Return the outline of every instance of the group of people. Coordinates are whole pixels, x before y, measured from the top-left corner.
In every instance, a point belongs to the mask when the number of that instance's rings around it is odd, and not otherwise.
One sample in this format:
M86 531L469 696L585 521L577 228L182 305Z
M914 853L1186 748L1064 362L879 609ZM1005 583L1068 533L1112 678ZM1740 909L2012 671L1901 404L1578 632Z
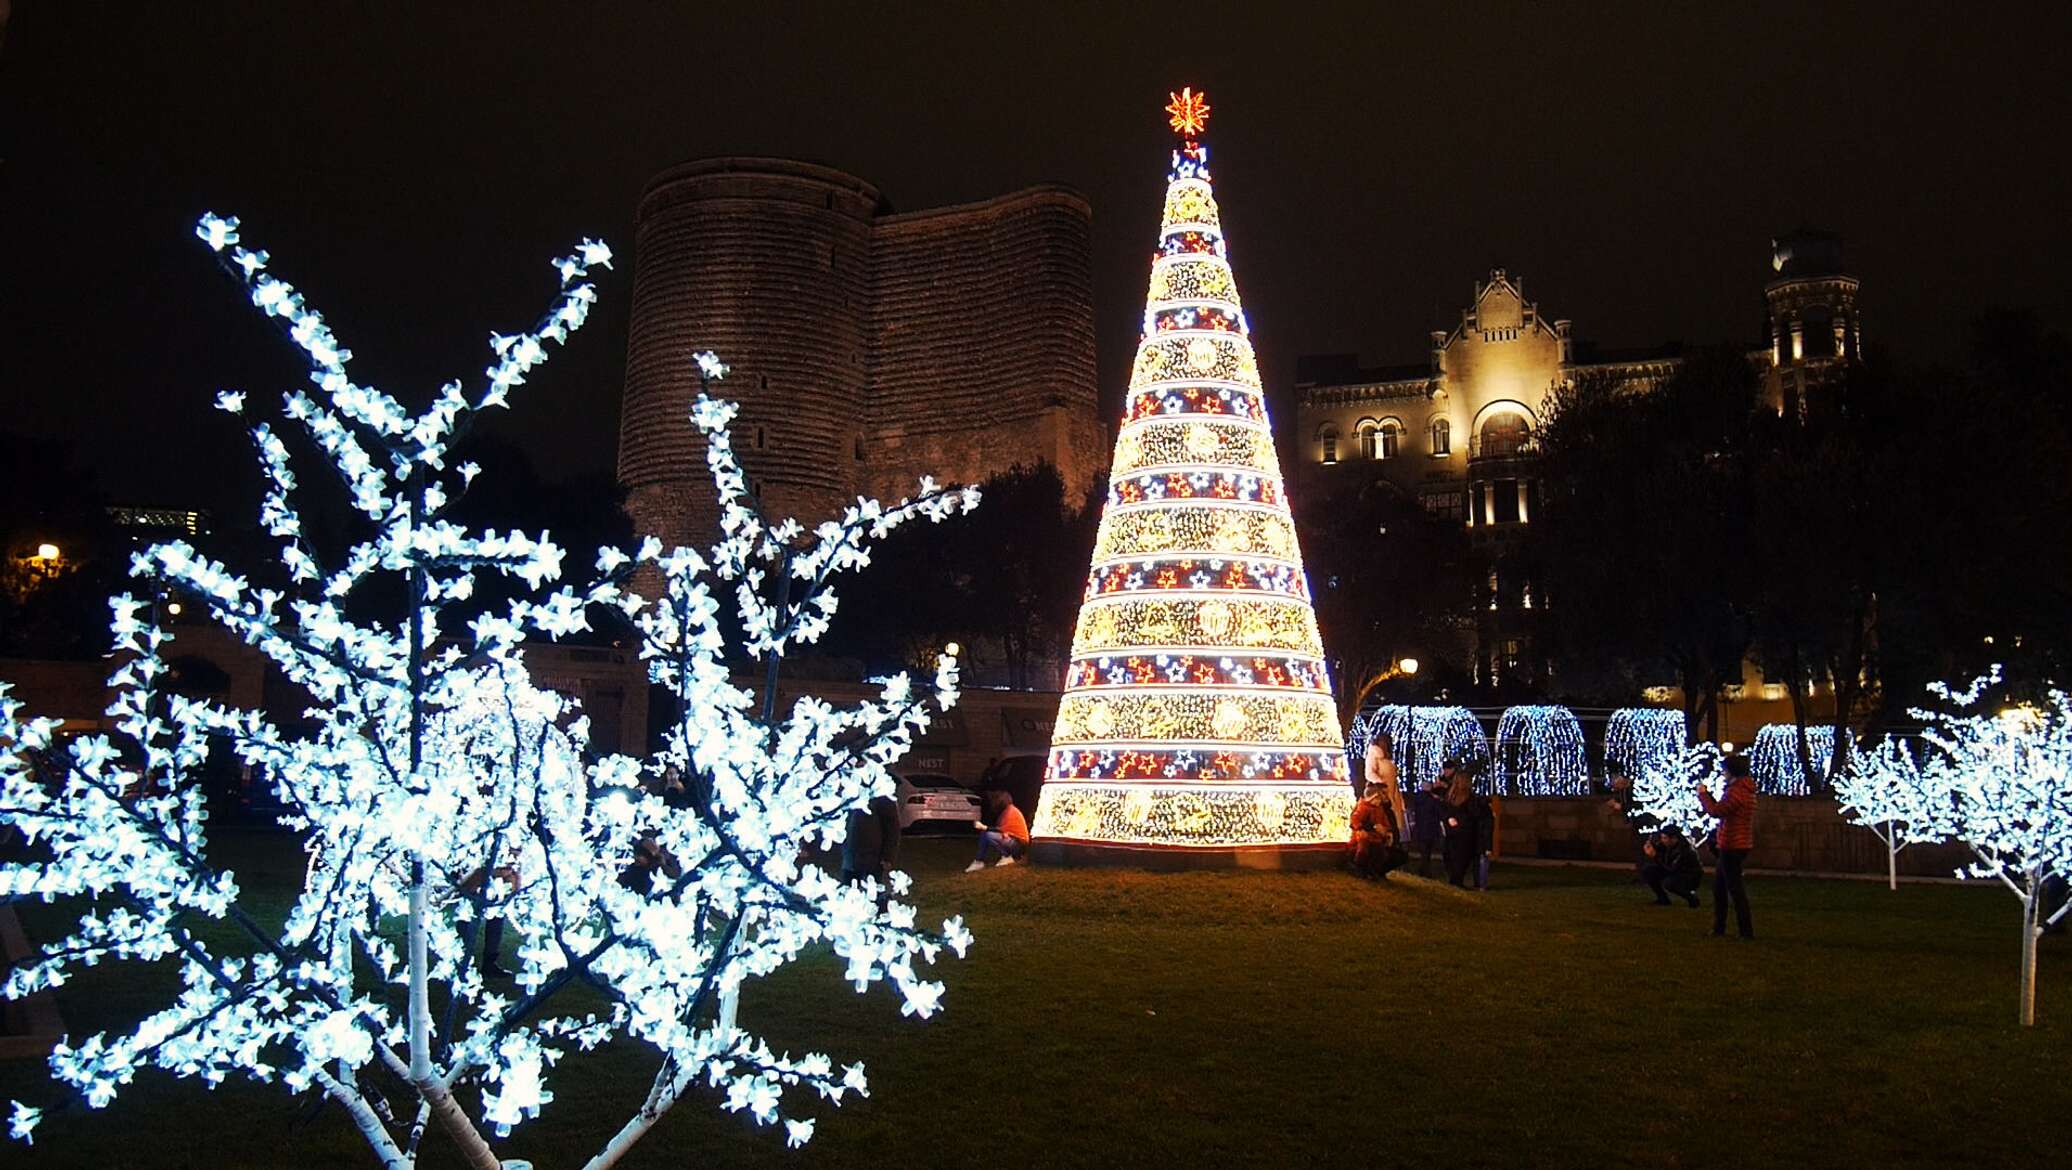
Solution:
M1441 848L1447 880L1454 886L1487 890L1495 824L1493 802L1474 790L1475 768L1472 762L1452 760L1408 802L1404 799L1390 735L1378 734L1367 748L1363 772L1364 786L1351 818L1352 867L1357 876L1380 881L1409 862L1411 844L1421 849L1418 874L1429 877L1434 847ZM1747 758L1737 754L1725 758L1727 785L1718 796L1702 784L1697 793L1701 807L1720 822L1709 845L1717 858L1713 882L1714 936L1724 936L1731 904L1739 938L1753 939L1754 930L1743 870L1754 843L1755 785ZM1630 779L1614 767L1609 805L1636 826L1640 836L1639 877L1654 893L1657 905L1672 905L1672 894L1696 909L1705 872L1697 847L1674 825L1661 824L1635 804Z
M1448 759L1441 771L1406 803L1401 787L1391 736L1383 732L1369 744L1364 763L1364 787L1351 819L1352 867L1357 876L1385 881L1390 873L1408 863L1410 844L1420 848L1419 875L1429 877L1434 849L1440 849L1446 876L1453 886L1466 888L1471 878L1476 891L1487 890L1495 827L1495 810L1489 798L1476 792L1474 763Z
M1713 879L1714 936L1725 936L1728 910L1731 904L1739 938L1754 939L1752 915L1744 879L1744 865L1754 845L1756 789L1747 757L1737 754L1725 758L1726 787L1718 796L1705 784L1696 791L1701 808L1720 822L1707 845L1717 858ZM1639 877L1652 891L1658 906L1672 906L1672 894L1697 909L1705 871L1698 849L1676 825L1661 823L1636 805L1629 778L1615 766L1610 775L1612 794L1606 804L1636 827L1640 844L1637 862Z

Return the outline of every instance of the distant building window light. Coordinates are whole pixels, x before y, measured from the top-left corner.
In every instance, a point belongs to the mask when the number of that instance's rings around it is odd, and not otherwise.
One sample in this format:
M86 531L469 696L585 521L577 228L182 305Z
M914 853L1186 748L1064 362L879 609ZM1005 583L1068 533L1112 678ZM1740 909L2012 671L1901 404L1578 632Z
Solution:
M1379 439L1377 449L1374 454L1374 458L1387 459L1396 457L1399 445L1399 428L1393 421L1382 423L1378 431Z
M1435 418L1430 425L1430 454L1436 457L1450 456L1450 422L1444 418Z

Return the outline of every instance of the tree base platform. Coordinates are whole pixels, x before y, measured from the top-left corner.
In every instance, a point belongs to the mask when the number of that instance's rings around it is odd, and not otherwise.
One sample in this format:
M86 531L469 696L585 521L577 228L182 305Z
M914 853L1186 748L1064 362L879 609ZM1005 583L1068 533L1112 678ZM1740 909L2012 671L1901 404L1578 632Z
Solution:
M1029 857L1034 864L1072 868L1129 868L1160 872L1237 869L1288 872L1329 870L1343 867L1350 853L1346 844L1274 845L1224 848L1156 847L1095 844L1081 841L1037 838L1031 842Z

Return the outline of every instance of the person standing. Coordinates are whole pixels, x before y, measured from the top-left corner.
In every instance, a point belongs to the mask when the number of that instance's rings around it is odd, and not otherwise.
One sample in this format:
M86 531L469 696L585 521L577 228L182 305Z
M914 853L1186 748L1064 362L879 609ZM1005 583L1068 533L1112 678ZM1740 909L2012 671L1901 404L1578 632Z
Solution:
M1473 775L1466 767L1454 766L1444 802L1444 853L1449 883L1457 887L1464 887L1470 870L1477 872L1478 882L1481 878L1479 859L1485 847L1486 825L1489 815L1487 802L1473 791Z
M1732 900L1739 936L1745 940L1754 938L1752 916L1742 871L1754 843L1754 823L1757 803L1755 787L1747 758L1739 753L1725 757L1727 784L1723 795L1715 798L1708 786L1701 784L1696 794L1704 811L1720 820L1714 836L1719 858L1713 885L1714 922L1712 935L1724 937L1728 901Z
M1633 837L1634 851L1635 880L1646 880L1640 874L1649 863L1647 849L1656 819L1640 808L1633 792L1633 781L1623 765L1615 762L1609 765L1608 774L1609 795L1604 803L1605 807L1619 816Z
M1365 764L1365 777L1369 788L1379 783L1382 789L1381 798L1389 813L1393 838L1392 845L1401 846L1408 821L1403 795L1400 788L1398 767L1393 758L1393 738L1387 733L1381 733L1369 744Z
M1412 802L1410 836L1420 850L1419 876L1429 878L1433 853L1444 839L1445 795L1451 772L1443 772L1415 794Z
M844 883L858 884L867 879L874 879L879 883L881 904L888 895L890 874L896 866L901 835L898 807L892 797L880 795L870 799L864 807L849 810L841 874Z

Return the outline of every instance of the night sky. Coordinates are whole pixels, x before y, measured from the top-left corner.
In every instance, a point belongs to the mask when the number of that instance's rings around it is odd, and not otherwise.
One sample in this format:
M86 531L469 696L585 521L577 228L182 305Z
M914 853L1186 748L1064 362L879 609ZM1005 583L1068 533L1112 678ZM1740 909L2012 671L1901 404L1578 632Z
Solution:
M1216 110L1208 134L1235 265L1270 382L1285 387L1299 353L1359 350L1370 363L1418 362L1491 265L1522 275L1542 309L1603 346L1756 339L1769 237L1803 223L1838 229L1862 286L1867 339L1914 363L1958 355L1965 317L1989 305L2025 306L2067 320L2068 162L2057 142L2072 110L2062 66L2067 18L1902 5L1622 5L1586 13L1553 5L1381 6L1060 5L358 4L318 17L291 3L16 3L0 49L1 379L9 429L71 442L110 492L129 502L220 507L251 495L241 435L206 403L224 386L273 393L299 380L301 367L215 271L190 226L203 209L235 215L356 351L357 378L412 398L485 365L487 331L529 324L554 287L546 261L586 234L621 250L590 326L533 380L502 427L552 476L609 469L614 458L637 195L649 175L678 160L729 153L804 157L864 176L902 211L983 198L1043 180L1072 184L1092 201L1103 389L1117 395L1134 345L1170 139L1160 112L1168 87L1205 87Z

